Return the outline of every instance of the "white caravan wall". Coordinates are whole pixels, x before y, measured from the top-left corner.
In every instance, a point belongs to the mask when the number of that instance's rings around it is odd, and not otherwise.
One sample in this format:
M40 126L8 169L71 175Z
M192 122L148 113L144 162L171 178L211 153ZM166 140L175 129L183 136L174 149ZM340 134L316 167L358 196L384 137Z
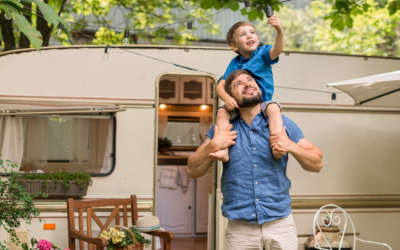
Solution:
M7 85L2 90L2 95L35 96L87 97L94 98L138 99L150 101L155 101L155 80L158 75L167 71L173 71L194 72L176 66L113 48L110 51L110 59L105 63L101 58L104 52L104 46L94 46L90 48L77 46L72 48L64 47L60 49L43 49L39 52L34 51L4 56L0 56L0 67L1 83ZM396 59L372 58L366 60L362 57L317 54L291 53L287 56L283 53L280 57L279 63L273 66L275 85L329 91L337 91L336 89L325 87L326 83L397 70L400 66L400 60ZM129 46L123 48L142 54L185 66L221 75L225 72L227 65L236 54L228 49L217 49L196 47L136 46ZM283 103L311 103L330 104L330 94L277 88L273 99ZM354 104L353 100L344 93L337 97L337 104Z
M400 195L400 183L397 179L400 175L400 156L399 152L400 146L400 113L368 112L357 112L331 111L319 112L284 110L284 114L294 121L302 130L306 138L322 150L324 166L321 172L317 174L304 171L295 159L291 155L288 166L288 175L292 182L291 195L382 195L393 194Z

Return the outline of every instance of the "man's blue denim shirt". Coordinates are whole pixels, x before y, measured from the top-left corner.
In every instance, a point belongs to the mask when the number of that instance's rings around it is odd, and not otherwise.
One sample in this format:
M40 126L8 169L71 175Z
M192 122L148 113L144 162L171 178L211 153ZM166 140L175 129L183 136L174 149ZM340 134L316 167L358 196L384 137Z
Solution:
M284 155L281 159L275 159L269 145L269 138L270 134L268 120L265 116L264 112L260 112L254 119L250 127L240 116L230 122L233 126L232 130L237 131L237 135L236 144L229 148L229 161L223 164L223 172L221 180L221 186L223 195L222 214L230 220L240 220L250 222L257 222L261 224L265 222L287 217L291 212L291 198L289 194L291 183L286 174L288 158L288 154ZM304 136L301 130L293 121L286 117L282 116L284 126L286 126L286 131L290 139L296 143L300 141ZM207 135L211 140L214 135L214 125L209 131Z
M239 55L231 60L230 64L229 64L225 73L221 79L226 80L227 76L231 73L236 70L241 69L248 71L253 76L257 83L262 93L262 101L271 101L274 90L274 83L271 64L272 65L279 61L279 57L271 61L270 56L271 45L266 45L262 46L259 46L252 54L250 59Z

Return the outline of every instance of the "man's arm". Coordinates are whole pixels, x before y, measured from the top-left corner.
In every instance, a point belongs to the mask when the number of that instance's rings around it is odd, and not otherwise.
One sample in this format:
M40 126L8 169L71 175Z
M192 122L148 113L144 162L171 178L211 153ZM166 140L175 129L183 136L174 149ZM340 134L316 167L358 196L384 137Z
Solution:
M236 135L236 131L230 131L233 127L231 123L230 125L223 130L219 131L218 126L215 125L214 129L214 136L211 141L208 137L205 141L195 152L195 153L190 156L188 160L188 167L187 172L190 178L194 179L202 176L206 174L209 168L214 160L219 160L209 155L219 150L227 148L235 144Z
M322 157L322 152L314 145L306 139L302 138L298 143L291 141L286 133L286 127L284 127L282 133L275 133L271 134L270 138L271 148L276 149L274 150L280 149L292 154L302 167L304 170L312 172L320 172L323 166Z
M322 153L318 148L305 138L302 138L296 145L294 142L294 147L289 151L295 158L297 160L304 170L312 172L319 172L321 171L323 166L322 157Z

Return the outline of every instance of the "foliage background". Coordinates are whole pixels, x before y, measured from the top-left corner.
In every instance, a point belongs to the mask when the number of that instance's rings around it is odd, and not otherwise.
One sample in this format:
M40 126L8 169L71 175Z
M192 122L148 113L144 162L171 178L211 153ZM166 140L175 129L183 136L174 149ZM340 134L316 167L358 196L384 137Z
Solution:
M219 35L219 46L228 46L222 40L227 30L223 27L231 26L235 21L248 20L256 24L259 35L264 43L273 44L275 34L274 30L267 28L264 7L254 5L249 13L245 11L244 4L234 0L190 0L190 8L184 8L182 0L177 1L169 0L164 1L156 0L45 0L64 20L69 22L72 32L65 30L59 38L54 35L55 29L54 24L43 22L42 18L36 15L38 7L35 2L31 3L27 0L21 0L25 7L33 9L28 16L25 12L26 19L43 35L43 46L58 44L64 45L79 44L122 44L124 29L130 29L130 43L190 45L204 40L205 34ZM296 0L291 2L273 5L275 14L282 20L286 38L286 50L332 52L354 54L382 56L399 56L398 46L400 33L399 16L400 0L367 0L363 6L356 5L355 0L330 0L326 1L318 0L312 1L301 8L294 8L292 4L297 5ZM12 29L12 39L5 34L3 12L0 16L1 34L0 39L5 50L32 47L31 43L27 43L15 22L11 21ZM229 11L237 20L224 21L218 18L208 16L229 7ZM193 24L194 30L201 26L201 32L196 32L192 35L188 34L185 20L200 19ZM183 22L159 29L154 28L170 24L178 20ZM114 22L116 15L124 21L117 24ZM72 31L78 31L98 39L93 39ZM253 0L252 2L266 4L264 0ZM271 4L278 0L272 0ZM201 45L207 46L207 42Z

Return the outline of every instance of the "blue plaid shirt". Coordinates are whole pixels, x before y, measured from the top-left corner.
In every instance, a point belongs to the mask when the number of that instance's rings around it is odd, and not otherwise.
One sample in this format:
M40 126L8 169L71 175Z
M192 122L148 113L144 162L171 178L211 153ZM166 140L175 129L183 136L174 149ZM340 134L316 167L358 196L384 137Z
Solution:
M250 127L240 116L230 122L233 124L233 130L237 131L237 135L236 144L229 148L229 161L223 164L223 172L221 180L221 186L223 195L222 214L230 220L240 220L250 222L258 221L259 225L265 222L287 217L291 212L291 198L289 194L291 183L286 174L288 158L288 154L284 155L281 159L275 159L269 146L269 131L268 118L266 118L264 112L260 112L254 119ZM291 120L284 116L282 116L284 126L290 139L296 143L300 141L304 136L299 127ZM211 139L214 137L214 125L206 135Z
M240 55L232 59L225 73L221 79L226 80L227 76L231 73L236 70L241 69L248 71L253 76L257 83L262 93L262 101L271 101L274 90L274 84L272 70L271 66L279 61L279 57L271 61L270 56L270 49L273 47L270 45L265 45L257 48L252 54L250 59L247 58Z

